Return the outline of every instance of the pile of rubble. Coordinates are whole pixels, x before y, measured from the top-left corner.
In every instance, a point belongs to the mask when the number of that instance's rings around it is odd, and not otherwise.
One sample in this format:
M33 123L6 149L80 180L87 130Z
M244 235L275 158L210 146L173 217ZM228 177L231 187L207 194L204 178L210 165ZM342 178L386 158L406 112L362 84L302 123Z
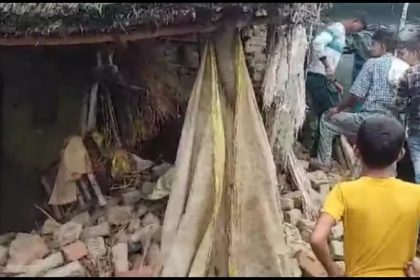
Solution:
M145 200L143 187L138 188L127 188L106 199L106 206L89 211L77 212L70 220L63 224L59 223L52 217L48 218L39 230L28 233L11 233L0 236L0 276L25 276L32 277L43 276L47 277L108 276L140 276L141 268L146 268L154 272L158 272L160 265L159 254L162 220L167 200L163 199L153 201ZM145 188L153 189L157 185L151 182L144 182Z
M301 192L297 190L293 191L287 190L281 194L280 202L284 216L283 228L286 236L286 243L290 248L293 255L297 260L302 276L315 277L326 277L327 273L312 251L309 244L309 238L315 224L315 221L308 220L303 217L303 196ZM344 173L336 167L333 172L327 174L322 171L308 172L307 175L310 179L312 188L311 197L314 201L318 209L321 209L323 203L328 193L334 185L343 180L340 173ZM331 238L329 243L334 260L344 269L343 227L342 223L338 223L332 230ZM299 154L300 162L306 171L308 170L308 156Z
M102 207L94 206L89 210L80 207L72 212L64 223L60 223L47 213L48 218L40 229L28 233L11 233L0 236L0 276L52 277L111 276L142 276L142 271L151 271L150 274L157 275L161 267L160 250L161 227L166 204L166 198L169 194L173 171L171 165L165 163L161 165L147 165L157 182L147 181L113 192L111 197L104 197L106 201ZM290 188L282 188L281 205L284 216L283 228L287 244L295 262L293 265L296 276L326 276L326 272L311 250L309 243L309 238L315 222L303 217L303 196L301 192ZM321 171L307 173L312 187L310 195L319 209L331 187L341 180L341 176L333 173L327 174ZM330 245L335 260L343 266L343 228L340 223L333 230ZM307 157L299 154L300 162L306 171L308 167Z

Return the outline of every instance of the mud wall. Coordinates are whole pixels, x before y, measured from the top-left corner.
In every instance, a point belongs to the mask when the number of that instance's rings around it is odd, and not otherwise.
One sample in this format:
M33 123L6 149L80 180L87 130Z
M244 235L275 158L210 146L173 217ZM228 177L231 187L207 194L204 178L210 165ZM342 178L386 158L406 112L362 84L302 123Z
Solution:
M89 69L95 61L95 53L91 48L83 48L16 48L0 49L0 72L3 80L2 97L2 169L0 196L0 232L28 230L34 227L34 222L43 215L35 208L33 204L41 205L45 195L39 180L40 172L46 169L58 156L64 139L71 134L79 132L79 124L80 108L83 92L89 88Z

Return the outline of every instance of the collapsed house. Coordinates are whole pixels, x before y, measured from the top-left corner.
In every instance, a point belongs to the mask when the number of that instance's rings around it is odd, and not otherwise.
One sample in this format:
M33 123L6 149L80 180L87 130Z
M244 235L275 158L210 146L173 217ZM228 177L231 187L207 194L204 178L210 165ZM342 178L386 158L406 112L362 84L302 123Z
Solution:
M275 259L271 268L243 268L244 259L236 259L236 272L223 261L228 255L206 245L213 253L203 268L192 246L188 258L194 264L168 262L163 274L190 275L251 275L257 271L264 275L299 276L303 274L318 275L326 272L310 270L315 261L306 244L311 223L322 198L330 188L329 178L318 174L307 175L302 160L305 156L295 152L296 135L305 117L304 60L309 45L307 33L311 33L312 24L317 22L322 5L316 3L246 4L223 3L109 4L22 4L0 4L2 19L0 46L3 104L3 158L1 198L1 230L18 232L36 230L32 233L4 234L1 239L0 266L6 275L47 276L109 275L130 271L144 264L159 267L164 261L158 259L161 233L166 244L173 243L179 233L168 239L168 231L161 227L169 194L173 191L172 177L179 178L172 166L183 151L178 146L192 90L197 87L199 71L217 71L226 92L219 97L229 102L239 93L233 87L235 69L229 63L241 61L235 31L240 28L248 70L241 68L240 77L251 76L253 89L246 88L249 103L256 98L267 129L268 141L261 130L260 146L271 145L278 170L280 191L268 187L266 194L283 193L271 220L279 223L268 226L276 234L282 256L281 263ZM271 185L275 180L271 151L264 150ZM235 139L229 117L223 116L225 139ZM338 260L342 257L339 232L334 243ZM37 243L33 252L22 254L25 244ZM217 59L217 68L204 62ZM167 260L184 259L175 254ZM218 248L227 240L216 240ZM255 239L267 246L271 242ZM214 229L223 226L214 221ZM258 119L260 113L256 109L254 117ZM203 136L197 135L190 141L195 141ZM286 223L282 223L284 210ZM203 234L201 227L196 234Z

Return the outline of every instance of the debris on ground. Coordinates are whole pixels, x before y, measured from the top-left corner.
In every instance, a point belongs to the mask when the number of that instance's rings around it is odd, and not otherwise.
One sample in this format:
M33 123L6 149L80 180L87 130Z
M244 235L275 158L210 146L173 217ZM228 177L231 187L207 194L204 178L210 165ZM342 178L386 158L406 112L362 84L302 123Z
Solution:
M160 269L160 240L163 212L166 205L165 196L163 199L150 201L138 196L137 188L133 187L118 191L114 191L107 201L114 201L103 207L97 206L87 210L77 209L73 211L73 215L67 218L67 222L61 223L49 216L37 232L27 233L11 233L0 236L0 276L50 277L113 276L131 276L135 277L150 276L156 273L156 269ZM158 169L161 174L163 171Z
M147 161L141 166L143 175L144 182L111 191L105 196L106 205L102 206L97 202L89 207L74 207L63 212L63 219L55 219L54 215L46 213L46 220L38 230L30 233L9 233L0 235L0 276L50 277L95 276L137 277L158 275L162 265L160 250L163 217L170 189L174 168L166 163L159 165ZM283 228L287 246L291 248L293 273L296 276L325 276L326 272L313 254L308 243L314 222L303 214L304 201L302 191L298 190L285 176L280 176L285 183L281 188L280 202L285 220L279 228ZM340 172L326 174L321 171L306 173L311 183L311 198L316 200L315 204L319 209L331 187L342 179ZM343 225L339 224L332 229L330 245L335 261L343 266ZM300 164L304 167L308 165L308 158L298 158ZM137 163L143 159L137 157Z
M282 188L280 202L283 211L285 223L283 223L287 244L292 250L297 258L302 277L326 277L327 273L312 251L309 244L309 238L316 221L303 216L303 206L304 200L302 192L294 185L292 180L286 181L287 186ZM305 149L298 144L297 146L298 152L297 151L298 162L304 167L307 177L311 184L311 189L310 196L316 206L319 212L327 195L333 186L344 179L343 170L336 164L331 172L327 174L323 171L307 172L309 157ZM344 263L343 236L344 232L342 222L333 227L329 245L331 249L334 259L338 265L344 269Z

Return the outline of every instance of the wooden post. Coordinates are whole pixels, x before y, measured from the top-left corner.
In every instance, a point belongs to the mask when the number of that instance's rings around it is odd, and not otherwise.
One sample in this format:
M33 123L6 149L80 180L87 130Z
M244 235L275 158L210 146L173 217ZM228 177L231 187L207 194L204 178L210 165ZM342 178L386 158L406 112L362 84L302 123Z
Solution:
M400 21L399 25L398 34L404 29L406 22L407 15L409 3L404 3L403 5L401 18Z

